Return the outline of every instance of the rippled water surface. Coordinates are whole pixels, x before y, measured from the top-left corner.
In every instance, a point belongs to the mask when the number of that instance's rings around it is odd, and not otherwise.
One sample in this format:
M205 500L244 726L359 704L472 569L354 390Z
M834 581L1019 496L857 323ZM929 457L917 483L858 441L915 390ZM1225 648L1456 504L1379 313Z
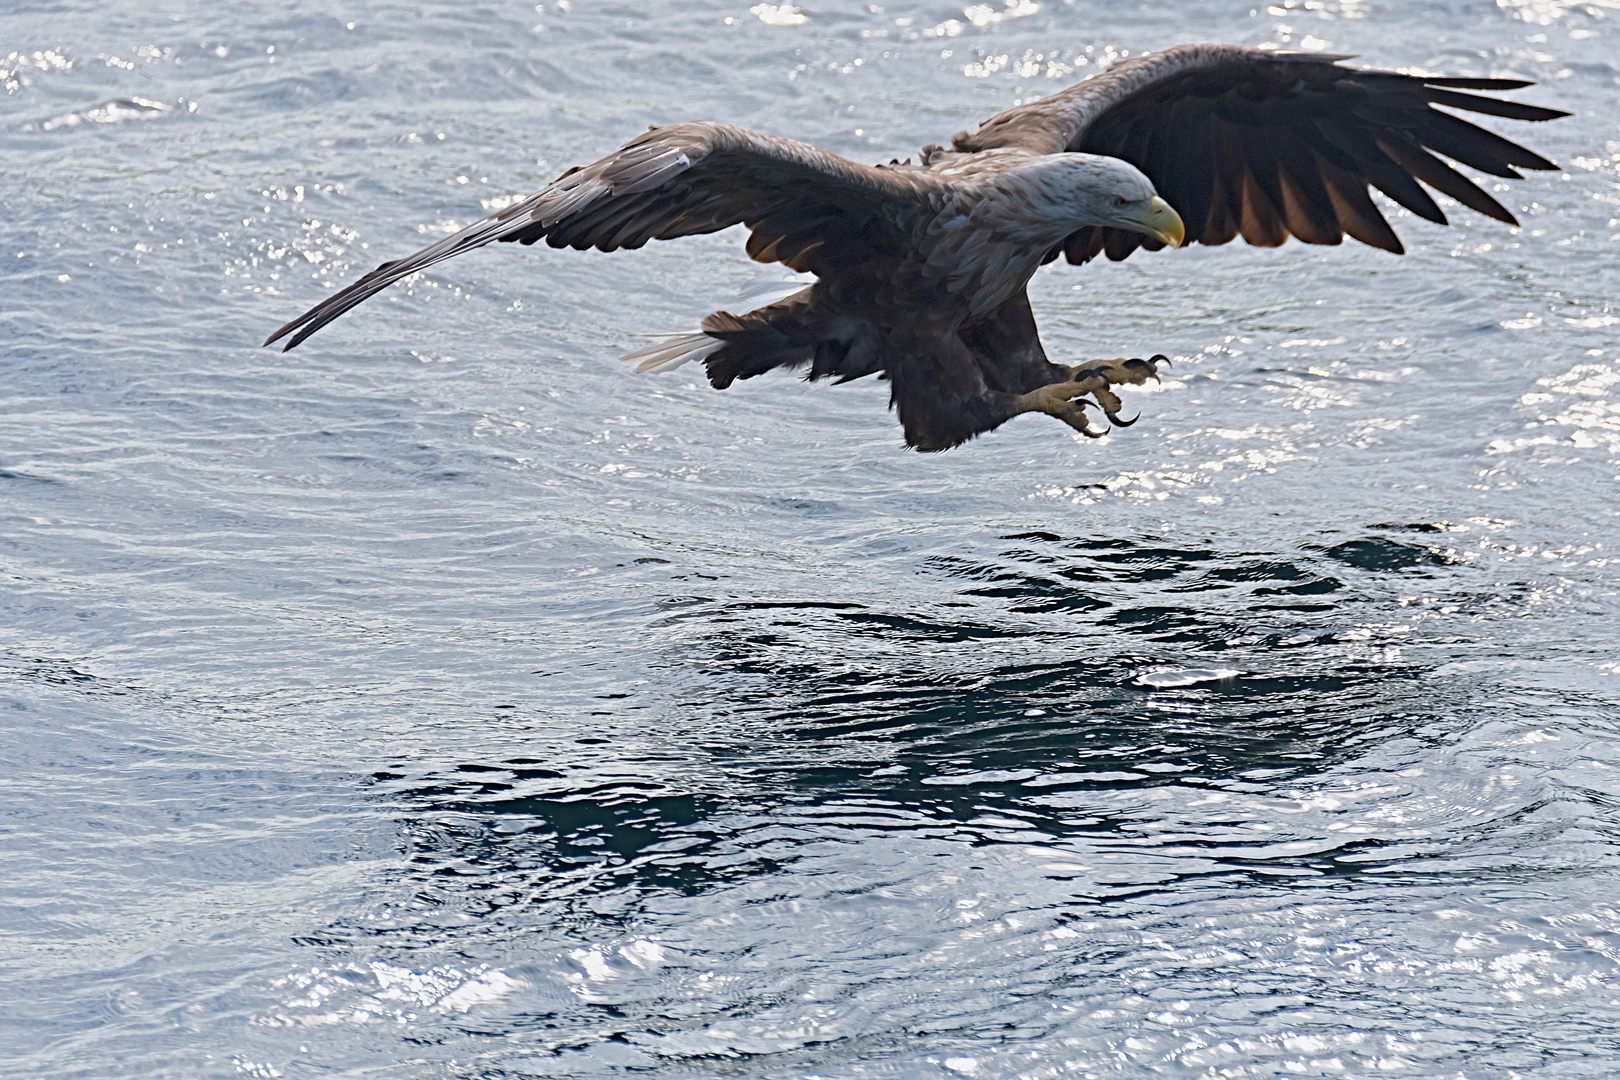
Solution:
M0 690L6 718L0 786L0 1074L10 1077L1104 1077L1599 1077L1620 1053L1620 328L1619 6L1605 0L1247 2L657 4L473 0L331 4L12 0L0 14L0 210ZM942 456L904 452L881 383L810 387L785 374L713 392L687 373L638 378L612 359L646 332L685 329L756 276L735 232L612 255L488 248L376 299L285 357L255 344L338 282L465 223L656 122L717 118L886 161L1137 51L1198 39L1359 53L1365 63L1537 80L1517 96L1576 114L1550 125L1487 121L1563 166L1498 190L1521 230L1454 208L1448 230L1398 214L1406 258L1361 248L1197 249L1040 273L1033 300L1054 357L1172 354L1173 378L1130 399L1143 421L1094 444L1033 416Z

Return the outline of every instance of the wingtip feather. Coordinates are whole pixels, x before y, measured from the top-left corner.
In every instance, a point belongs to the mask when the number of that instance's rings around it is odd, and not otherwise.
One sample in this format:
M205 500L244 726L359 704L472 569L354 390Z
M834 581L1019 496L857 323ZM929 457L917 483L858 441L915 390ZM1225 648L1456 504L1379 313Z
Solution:
M270 346L296 328L300 320L295 320L285 324L279 328L266 338L260 347L266 347ZM288 345L281 351L285 351L292 346Z

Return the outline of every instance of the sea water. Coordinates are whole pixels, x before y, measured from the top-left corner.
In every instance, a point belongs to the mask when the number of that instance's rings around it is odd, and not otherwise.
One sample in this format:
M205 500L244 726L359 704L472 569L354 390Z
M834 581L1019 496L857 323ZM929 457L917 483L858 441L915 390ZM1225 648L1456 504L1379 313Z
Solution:
M0 716L0 1074L21 1078L391 1077L1602 1077L1620 1054L1620 174L1620 8L1600 0L989 3L277 2L11 0L0 13ZM941 456L905 451L881 381L811 386L784 372L712 391L693 368L638 377L614 357L730 305L758 274L735 231L612 254L492 246L388 290L289 354L257 347L271 330L376 263L410 253L658 123L718 119L885 163L1146 50L1198 39L1360 55L1352 64L1537 81L1511 97L1573 112L1549 125L1481 118L1561 166L1489 189L1521 218L1517 230L1447 203L1448 229L1390 210L1405 258L1361 247L1200 248L1042 270L1031 296L1055 360L1170 354L1163 384L1125 392L1138 424L1095 442L1033 415Z

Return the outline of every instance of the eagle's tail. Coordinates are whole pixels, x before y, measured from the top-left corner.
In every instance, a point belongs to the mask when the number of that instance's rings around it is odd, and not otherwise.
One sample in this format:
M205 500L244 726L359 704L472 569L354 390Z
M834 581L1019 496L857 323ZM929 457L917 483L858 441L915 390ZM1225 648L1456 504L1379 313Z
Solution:
M810 309L810 290L801 285L788 297L738 316L721 310L705 317L698 332L656 335L652 343L620 358L635 363L638 374L670 371L691 360L703 360L711 385L722 390L739 378L749 378L781 366L797 366L810 361L815 353L817 334L804 320Z
M655 334L652 344L623 355L620 360L635 363L636 373L658 373L672 370L691 360L705 359L724 345L723 341L704 332L700 331L689 333Z
M815 328L807 324L805 318L809 311L808 290L785 300L742 315L721 311L705 316L701 325L706 335L717 340L721 347L704 357L710 384L717 389L725 389L737 379L751 378L779 367L796 367L810 362L814 358L818 334Z

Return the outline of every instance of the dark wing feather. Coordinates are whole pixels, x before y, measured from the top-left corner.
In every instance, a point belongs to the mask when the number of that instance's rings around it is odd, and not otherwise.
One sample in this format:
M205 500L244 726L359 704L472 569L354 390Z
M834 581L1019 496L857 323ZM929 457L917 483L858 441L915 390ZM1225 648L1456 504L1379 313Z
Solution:
M1318 169L1338 220L1345 233L1367 245L1404 255L1404 246L1370 198L1365 178L1338 166L1333 159L1316 152Z
M1341 226L1314 155L1303 139L1292 128L1271 132L1270 139L1274 156L1279 166L1279 178L1285 201L1285 217L1289 231L1306 243L1332 245L1342 242Z
M1437 107L1535 122L1569 115L1557 110L1460 92L1466 90L1507 91L1531 85L1523 80L1433 77L1347 68L1337 63L1349 57L1280 52L1219 45L1187 45L1135 58L1053 96L1006 111L953 140L953 149L966 152L1014 145L1044 153L1083 152L1119 157L1139 167L1184 219L1188 240L1221 245L1240 235L1251 244L1275 246L1293 235L1308 243L1337 244L1344 235L1399 254L1403 247L1367 194L1370 185L1419 216L1444 224L1446 216L1418 181L1481 213L1517 225L1501 204L1437 155L1491 175L1518 179L1517 169L1553 169L1552 161ZM1112 258L1124 258L1138 246L1158 246L1137 236L1106 229L1071 238L1064 252L1077 263L1104 251Z
M1176 102L1165 116L1165 136L1158 144L1144 171L1161 178L1159 192L1183 217L1189 230L1202 235L1213 204L1218 195L1212 177L1214 147L1210 102L1189 95Z
M552 246L609 251L643 246L647 241L716 231L743 222L751 229L748 253L760 261L780 261L798 270L825 271L837 263L859 262L878 250L900 246L905 222L924 207L927 192L940 183L922 170L898 171L864 166L803 143L763 136L727 125L693 123L653 129L589 167L570 170L542 190L404 259L385 263L277 330L264 344L292 335L283 349L291 349L337 317L398 280L441 261L498 240L532 244L543 238Z
M1327 140L1350 158L1353 163L1352 171L1406 209L1437 224L1446 224L1447 220L1437 204L1408 173L1393 162L1380 146L1375 134L1358 125L1334 120L1318 122L1315 127Z

